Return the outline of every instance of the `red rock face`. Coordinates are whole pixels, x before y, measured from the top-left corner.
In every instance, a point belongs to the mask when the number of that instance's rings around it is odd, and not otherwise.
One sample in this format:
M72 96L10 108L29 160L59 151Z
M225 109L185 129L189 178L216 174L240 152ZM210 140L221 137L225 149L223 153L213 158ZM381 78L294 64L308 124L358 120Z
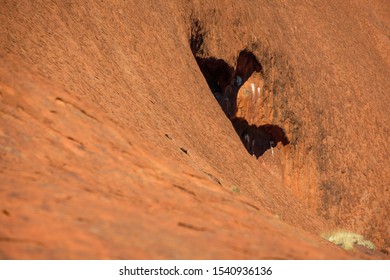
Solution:
M296 4L261 1L255 7L241 1L222 4L218 1L205 1L201 4L160 2L158 12L155 1L143 1L137 5L129 5L121 1L70 3L59 1L19 1L4 3L0 14L0 222L0 258L13 259L146 259L235 259L278 259L387 258L389 243L387 217L389 210L389 153L387 149L389 131L389 65L386 15L381 8L387 3L378 0L373 2ZM320 233L337 227L358 232L376 244L377 251L358 250L347 252L320 238ZM263 152L258 144L246 143L243 130L254 139L276 142ZM250 156L249 150L260 158Z

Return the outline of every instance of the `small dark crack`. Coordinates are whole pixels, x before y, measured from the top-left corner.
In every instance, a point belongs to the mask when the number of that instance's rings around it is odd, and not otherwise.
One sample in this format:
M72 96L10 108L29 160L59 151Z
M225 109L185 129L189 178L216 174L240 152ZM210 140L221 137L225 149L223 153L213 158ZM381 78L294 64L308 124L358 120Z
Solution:
M196 231L207 231L207 229L203 227L197 227L193 225L181 222L180 223L179 221L178 226L190 229Z
M66 101L59 97L58 97L55 99L58 103L58 101L63 103L69 105L79 111L86 116L96 121L97 122L99 122L99 120L95 118L95 117L88 113L83 109L82 109L75 105L67 101Z
M84 149L84 145L80 142L72 137L68 136L66 136L66 138L76 143Z
M196 196L195 193L189 190L188 190L185 188L181 186L174 184L173 183L173 187L174 187L181 190L182 191L183 191L191 195Z
M199 179L203 179L204 181L205 178L201 176L198 176L198 175L186 172L184 172L182 173L191 177Z
M240 202L258 211L260 211L260 209L256 206L247 202L243 201Z
M202 171L203 173L207 175L210 179L216 183L217 183L222 186L222 185L219 179L213 175L204 171Z

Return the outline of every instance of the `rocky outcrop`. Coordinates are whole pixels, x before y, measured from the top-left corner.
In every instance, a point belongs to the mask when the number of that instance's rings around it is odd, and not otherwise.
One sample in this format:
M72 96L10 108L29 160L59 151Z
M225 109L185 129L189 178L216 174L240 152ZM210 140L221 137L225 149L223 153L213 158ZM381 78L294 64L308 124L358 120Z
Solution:
M0 258L19 259L52 258L115 258L172 258L177 259L222 258L386 258L385 250L389 245L386 216L389 211L387 140L389 106L388 87L389 62L385 32L385 17L380 8L384 4L379 1L370 2L370 10L359 1L351 3L271 3L261 0L256 7L242 1L222 4L218 1L160 3L157 11L155 1L145 1L132 5L121 1L72 3L64 1L6 1L0 12L0 212ZM320 237L321 233L338 227L361 234L376 245L377 251L345 251ZM248 154L251 145L244 146L249 136L264 140L264 147L251 150L259 159ZM252 83L260 89L260 99L253 99Z

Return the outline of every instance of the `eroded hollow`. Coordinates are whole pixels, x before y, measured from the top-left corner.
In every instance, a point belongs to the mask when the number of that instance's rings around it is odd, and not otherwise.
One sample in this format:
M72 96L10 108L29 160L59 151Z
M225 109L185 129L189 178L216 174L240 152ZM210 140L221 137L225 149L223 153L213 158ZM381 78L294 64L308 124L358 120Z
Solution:
M211 91L221 107L227 117L230 119L234 118L237 106L237 95L239 88L238 86L234 85L233 81L234 77L234 68L228 65L225 61L221 59L217 59L212 57L208 58L195 57L199 67L206 80L207 83Z
M198 20L192 22L190 46L197 63L211 91L225 114L230 120L245 147L250 154L258 157L264 154L266 150L276 146L280 142L284 145L290 144L283 129L277 125L269 124L258 126L248 123L248 120L237 116L237 96L241 87L251 76L255 72L262 72L262 66L254 54L246 49L241 51L237 59L237 64L235 69L222 59L211 57L205 57L203 45L206 32Z
M241 87L249 78L254 72L261 72L262 68L260 64L252 53L246 50L240 52L237 61L237 67L235 69L223 60L212 57L207 57L205 58L198 55L196 51L193 52L198 65L207 82L210 89L228 118L233 120L236 116L237 106L237 98L238 92ZM199 45L200 36L196 36L195 42L191 43L192 47Z

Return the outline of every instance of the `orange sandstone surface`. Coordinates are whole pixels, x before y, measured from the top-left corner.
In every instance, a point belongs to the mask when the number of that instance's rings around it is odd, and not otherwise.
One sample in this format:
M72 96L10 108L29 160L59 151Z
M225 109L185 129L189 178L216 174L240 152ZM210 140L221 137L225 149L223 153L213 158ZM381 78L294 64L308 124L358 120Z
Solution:
M390 8L386 0L362 1L249 1L69 1L22 1L1 1L0 23L0 259L388 259L390 244L389 232L390 134L390 52L388 32L390 25ZM376 245L375 251L357 246L350 252L321 238L322 234L336 229L348 230L361 234Z

